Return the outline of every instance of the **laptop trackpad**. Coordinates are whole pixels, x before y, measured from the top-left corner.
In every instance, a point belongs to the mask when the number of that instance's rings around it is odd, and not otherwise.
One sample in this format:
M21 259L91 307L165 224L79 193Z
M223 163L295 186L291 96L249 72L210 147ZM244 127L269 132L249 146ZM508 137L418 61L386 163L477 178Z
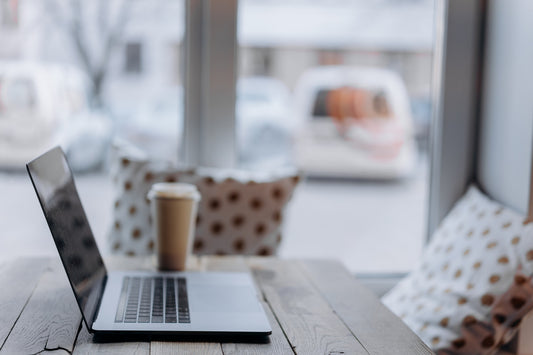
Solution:
M246 312L244 313L261 311L256 295L255 290L251 287L245 286L231 285L227 286L223 285L219 285L191 284L188 291L188 296L191 312Z

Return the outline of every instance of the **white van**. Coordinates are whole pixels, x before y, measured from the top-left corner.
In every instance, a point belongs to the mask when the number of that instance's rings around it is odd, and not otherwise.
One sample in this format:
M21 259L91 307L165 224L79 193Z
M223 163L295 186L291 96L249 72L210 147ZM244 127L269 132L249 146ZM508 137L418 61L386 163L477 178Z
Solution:
M393 72L389 70L367 67L327 66L310 69L303 74L295 88L295 117L299 122L294 141L294 159L297 167L311 176L342 177L372 179L392 179L406 177L413 171L417 155L413 123L406 89L402 80Z

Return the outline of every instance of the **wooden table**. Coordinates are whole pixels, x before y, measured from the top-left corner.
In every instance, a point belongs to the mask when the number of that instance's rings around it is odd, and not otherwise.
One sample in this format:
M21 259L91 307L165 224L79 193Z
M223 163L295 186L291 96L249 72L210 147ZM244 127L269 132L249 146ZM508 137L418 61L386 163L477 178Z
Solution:
M273 329L269 344L178 342L160 342L94 343L81 320L81 316L64 272L58 258L23 258L0 265L0 353L11 354L34 354L45 351L57 354L95 354L99 353L114 354L294 354L432 354L431 350L398 318L391 313L371 292L357 282L351 274L339 263L331 261L305 260L299 261L270 258L216 257L203 257L191 259L191 268L199 270L215 270L234 271L251 270ZM153 267L150 259L113 257L105 260L108 269L149 269Z

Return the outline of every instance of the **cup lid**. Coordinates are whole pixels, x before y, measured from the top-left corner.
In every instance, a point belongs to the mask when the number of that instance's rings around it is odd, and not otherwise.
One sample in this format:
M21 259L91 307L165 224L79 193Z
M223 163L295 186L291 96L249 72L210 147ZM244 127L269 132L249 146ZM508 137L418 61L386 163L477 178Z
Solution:
M196 186L192 184L182 183L157 183L152 185L151 189L148 194L148 198L151 199L158 197L167 198L184 198L193 199L197 201L201 200L201 196Z

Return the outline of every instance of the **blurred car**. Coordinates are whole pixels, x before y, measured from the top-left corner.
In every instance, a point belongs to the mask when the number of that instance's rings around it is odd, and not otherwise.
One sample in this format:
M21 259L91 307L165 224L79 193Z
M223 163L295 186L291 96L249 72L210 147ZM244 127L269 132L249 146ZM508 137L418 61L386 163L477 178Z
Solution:
M16 62L2 61L0 65L0 168L21 169L24 164L54 145L62 145L69 158L74 169L79 170L88 169L101 164L111 131L111 124L104 115L92 113L88 107L87 85L88 81L78 69L69 66L29 62Z
M288 159L291 142L289 118L289 92L286 86L276 79L264 77L248 77L239 79L237 84L236 115L236 131L239 167L251 169L285 165ZM116 119L116 137L129 142L145 151L150 156L160 159L175 161L180 144L183 128L183 89L179 86L173 86L158 90L140 103L126 103L121 106L115 105L113 114Z
M291 134L293 123L291 119L289 105L290 93L287 87L280 81L273 77L241 77L237 84L236 119L239 164L244 168L266 168L290 164Z
M302 75L295 89L295 117L298 121L294 139L294 157L297 167L310 175L330 177L343 177L373 179L391 179L407 177L413 170L417 155L414 133L414 127L406 89L402 80L393 72L389 70L365 67L327 66L310 69Z
M127 141L146 152L150 157L160 160L166 160L176 162L183 129L183 91L182 87L175 85L164 88L161 88L147 96L140 102L135 103L131 102L123 103L122 108L116 102L114 106L115 128L115 138Z

